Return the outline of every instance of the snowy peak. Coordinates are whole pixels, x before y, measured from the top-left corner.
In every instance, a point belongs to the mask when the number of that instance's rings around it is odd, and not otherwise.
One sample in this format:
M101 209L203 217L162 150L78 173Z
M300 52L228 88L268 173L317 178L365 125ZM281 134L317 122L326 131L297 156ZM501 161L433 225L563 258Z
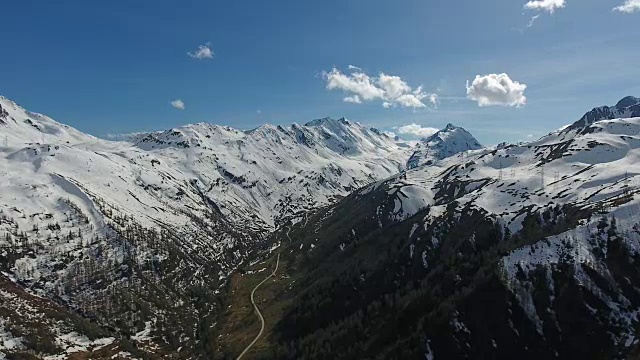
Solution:
M0 143L3 147L5 144L11 148L21 148L28 144L34 143L61 144L75 144L82 143L96 139L92 136L84 134L71 127L59 123L46 116L28 111L18 105L14 102L4 97L0 96L0 135L2 138Z
M132 142L139 148L146 150L165 148L196 148L206 146L206 143L212 141L232 141L245 137L245 133L239 130L226 126L222 126L206 123L198 123L163 131L148 133L137 134L132 138Z
M467 131L463 128L449 123L446 127L427 138L423 139L418 145L414 153L409 160L407 164L407 168L414 168L422 165L429 164L436 160L440 160L468 150L476 150L482 147L480 143Z
M373 150L378 146L385 147L390 144L384 144L389 140L378 132L368 129L360 124L352 122L344 118L337 119L327 118L323 118L308 122L302 127L295 128L299 132L304 133L302 142L308 146L315 147L325 147L339 154L359 154L364 151Z
M329 117L325 117L325 118L316 119L308 122L304 126L311 127L321 126L338 127L349 126L353 125L353 123L347 120L344 117L336 120Z
M452 124L453 123L448 123L444 130L443 130L444 132L451 131L457 129L463 129L458 127L457 127Z
M621 206L627 203L620 198L625 198L632 191L636 193L640 183L640 161L640 117L625 119L602 120L590 126L589 130L565 134L552 133L538 140L524 144L510 145L503 143L497 146L467 152L464 157L452 156L406 172L404 176L391 178L386 183L391 184L388 188L401 191L385 191L384 182L362 190L361 195L378 188L399 202L389 201L389 218L381 220L401 220L417 214L416 209L439 205L446 209L448 202L456 200L466 212L470 204L502 219L502 223L508 224L512 233L522 230L523 209L543 209L551 203L596 209L602 206ZM637 223L638 196L627 198L633 201L630 215Z
M261 152L276 146L289 145L295 147L305 147L305 151L312 149L317 153L336 153L340 155L356 155L388 151L398 147L395 141L376 129L370 129L360 124L344 119L321 118L311 121L302 126L297 124L286 126L266 124L254 129L244 131L225 126L202 123L190 125L164 131L137 135L132 140L137 147L148 151L167 148L198 149L208 149L217 148L221 146L235 148L240 145L251 144L260 144L264 148Z
M621 109L632 107L632 106L640 104L640 98L638 98L631 96L627 96L619 101L616 105L616 108Z
M604 106L595 108L588 112L579 120L564 130L567 132L572 130L579 129L592 124L598 121L605 120L609 120L619 118L627 118L640 117L640 99L632 96L627 96L619 101L615 106Z
M477 143L477 140L467 131L463 127L458 127L450 123L444 128L429 137L422 140L422 142L430 143L433 142L441 143L449 141L453 141L464 138L466 140L471 140L471 139Z
M94 138L42 115L29 112L3 97L0 102L0 164L5 168L18 168L11 174L17 185L34 178L33 171L44 177L43 184L51 176L68 178L96 196L113 200L112 206L126 208L146 223L151 209L164 208L167 203L174 205L179 215L181 210L193 213L210 211L209 202L215 203L215 212L234 226L249 223L260 231L266 231L304 211L326 205L368 183L395 175L404 168L412 149L379 132L345 119L320 118L303 125L282 126L267 124L247 131L206 123L198 123L156 132L135 134L125 141L115 142ZM179 216L162 218L162 222L182 224L184 219ZM55 190L63 194L67 191L64 187ZM113 192L124 196L117 198Z

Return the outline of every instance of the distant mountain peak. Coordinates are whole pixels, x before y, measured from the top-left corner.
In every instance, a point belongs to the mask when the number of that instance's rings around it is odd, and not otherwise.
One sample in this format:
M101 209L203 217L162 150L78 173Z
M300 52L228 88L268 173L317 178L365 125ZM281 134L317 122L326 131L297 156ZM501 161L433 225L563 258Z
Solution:
M474 150L483 147L467 130L449 123L446 127L427 138L423 139L418 145L414 153L407 163L407 168L414 168L434 161L443 159L468 150Z
M456 126L451 123L448 123L444 129L446 131L454 130L455 129L460 128Z
M280 129L283 127L273 125L271 124L264 124L260 126L249 130L244 131L244 133L249 134L255 133L258 132L266 132L275 131Z
M621 109L640 104L640 98L639 98L632 96L627 96L622 99L616 104L616 108Z
M633 96L627 96L622 99L614 106L605 106L597 107L586 113L582 118L563 130L566 132L586 127L598 121L605 120L610 120L618 118L625 118L640 117L640 99Z
M310 127L326 125L330 124L334 125L339 124L349 126L353 124L350 121L343 117L338 119L334 119L330 117L324 117L326 118L321 118L310 121L304 124L306 126Z

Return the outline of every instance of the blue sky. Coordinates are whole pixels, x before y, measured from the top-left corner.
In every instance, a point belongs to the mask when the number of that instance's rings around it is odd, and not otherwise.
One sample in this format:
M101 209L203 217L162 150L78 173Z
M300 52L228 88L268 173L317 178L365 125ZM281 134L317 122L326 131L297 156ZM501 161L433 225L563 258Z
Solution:
M96 136L164 129L195 122L209 122L247 129L266 123L283 124L306 121L324 116L343 117L388 130L414 123L424 127L443 127L450 122L468 128L483 144L520 140L543 134L575 120L592 107L616 102L625 95L640 95L640 10L633 13L635 0L629 0L628 13L611 10L626 0L541 0L538 8L525 9L526 0L435 0L213 1L123 0L101 1L69 0L55 4L48 0L28 0L3 3L0 50L0 93L26 107ZM351 80L354 74L366 74L375 88L379 88L380 73L396 76L412 89L405 94L414 94L422 84L421 95L438 94L437 108L424 96L421 107L404 106L388 91L374 99L356 104L342 100L355 94L342 87L327 88L333 69ZM480 106L478 98L468 98L466 83L480 76L505 73L511 84L527 85L509 104ZM197 59L191 56L204 44L214 52L212 58ZM184 110L173 108L170 102L179 99L184 102ZM349 70L349 64L363 69Z

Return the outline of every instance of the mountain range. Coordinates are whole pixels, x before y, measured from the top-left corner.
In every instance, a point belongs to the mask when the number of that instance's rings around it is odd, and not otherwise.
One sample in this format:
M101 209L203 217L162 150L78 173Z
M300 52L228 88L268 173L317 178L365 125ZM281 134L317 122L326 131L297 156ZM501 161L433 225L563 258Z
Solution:
M595 108L570 126L531 142L484 147L467 131L451 124L415 146L349 120L322 118L302 125L278 126L267 125L248 131L201 123L160 132L137 134L127 141L108 141L87 135L0 97L0 159L2 178L0 197L0 291L0 354L54 358L63 354L83 354L92 358L231 358L240 352L257 326L248 302L250 289L278 253L281 271L263 300L270 332L250 354L258 358L537 358L626 358L638 353L637 329L640 309L640 273L633 264L639 260L640 240L636 175L640 173L640 98L626 97L615 106Z

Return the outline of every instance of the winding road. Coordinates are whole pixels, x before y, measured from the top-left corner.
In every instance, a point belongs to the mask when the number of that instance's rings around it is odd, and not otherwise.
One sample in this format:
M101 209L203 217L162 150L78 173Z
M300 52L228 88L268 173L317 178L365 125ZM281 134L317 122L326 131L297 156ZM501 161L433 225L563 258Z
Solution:
M264 318L262 314L258 308L254 300L254 295L257 289L264 283L268 280L276 275L276 271L278 270L280 254L278 254L277 259L276 266L272 273L263 280L252 290L251 295L251 301L253 305L254 309L257 314L259 318L261 323L261 327L260 331L253 341L248 345L245 349L237 358L237 360L240 360L250 349L259 339L262 335L265 327L265 322Z

